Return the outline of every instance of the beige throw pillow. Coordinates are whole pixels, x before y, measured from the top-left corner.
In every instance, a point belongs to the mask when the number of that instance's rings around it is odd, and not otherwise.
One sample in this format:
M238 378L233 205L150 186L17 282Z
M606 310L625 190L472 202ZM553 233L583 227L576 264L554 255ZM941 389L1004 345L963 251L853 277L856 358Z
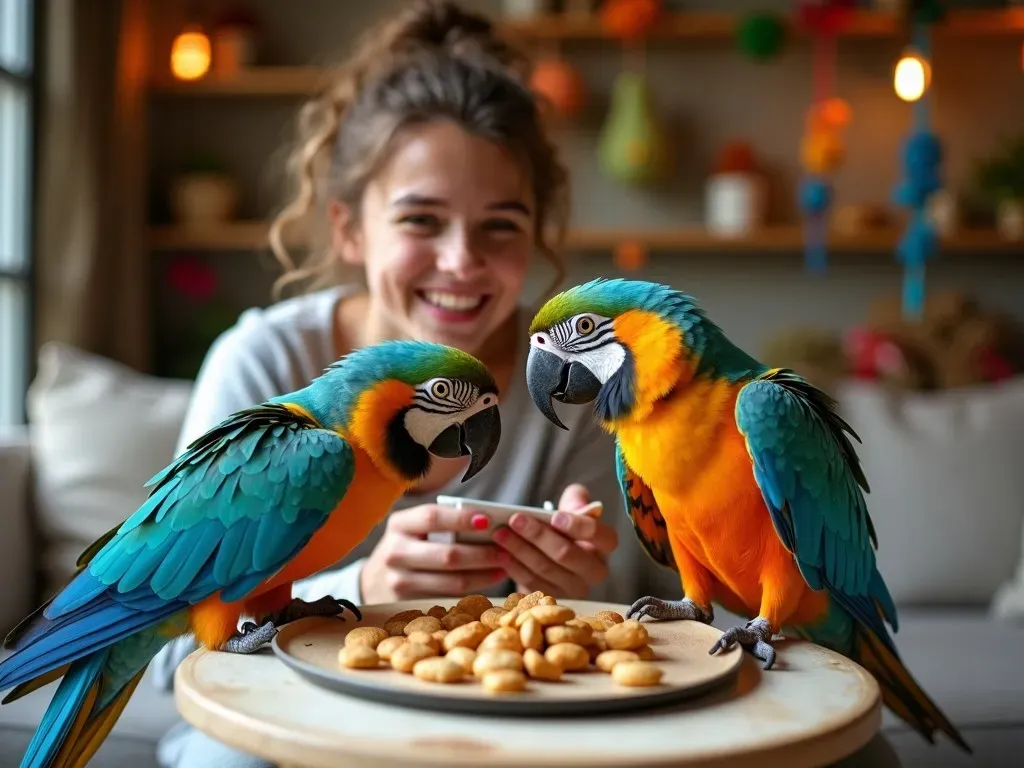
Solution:
M171 460L190 397L192 382L163 379L141 374L119 363L63 344L49 343L41 349L37 375L29 390L28 403L39 527L45 539L41 562L47 595L60 588L74 572L76 559L88 545L126 518L144 501L148 493L143 484Z

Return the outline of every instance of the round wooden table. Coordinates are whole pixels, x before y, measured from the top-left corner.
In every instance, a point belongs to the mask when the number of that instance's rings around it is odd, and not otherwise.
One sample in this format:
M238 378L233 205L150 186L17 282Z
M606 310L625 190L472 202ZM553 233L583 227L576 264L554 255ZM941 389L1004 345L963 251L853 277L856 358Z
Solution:
M211 737L247 753L290 768L333 768L344 763L365 766L562 766L735 766L749 760L756 768L818 766L834 763L856 752L874 738L881 724L880 690L873 676L841 656L804 641L777 640L778 663L767 673L747 654L734 682L721 690L681 704L621 714L559 718L502 717L441 713L376 703L329 691L303 680L268 650L248 656L198 650L177 668L174 688L176 704L184 719Z

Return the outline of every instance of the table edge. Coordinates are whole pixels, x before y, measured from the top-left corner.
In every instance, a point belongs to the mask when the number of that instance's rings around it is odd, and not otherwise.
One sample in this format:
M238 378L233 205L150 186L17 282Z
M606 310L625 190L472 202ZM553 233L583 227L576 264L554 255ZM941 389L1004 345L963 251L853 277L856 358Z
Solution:
M472 741L446 747L420 744L403 745L401 754L381 755L380 742L364 740L350 740L344 753L338 753L337 742L320 739L312 732L298 733L270 722L239 713L199 695L186 676L203 656L211 651L199 649L184 659L175 672L174 696L176 707L184 720L202 732L238 750L280 763L318 768L333 768L342 754L360 760L361 765L396 765L413 752L418 764L441 766L479 765L482 758L492 768L527 765L590 768L594 766L622 766L621 755L602 760L600 754L589 753L569 763L563 755L555 762L545 762L543 755L488 751L481 753L471 749ZM813 646L835 655L855 666L871 690L868 705L846 727L823 734L810 734L802 740L768 743L756 749L756 759L760 768L797 768L841 760L864 746L880 731L882 719L881 691L874 677L855 662L818 646ZM701 766L708 768L731 766L748 752L703 753L690 756L661 756L630 764L636 766ZM285 665L275 657L274 663Z

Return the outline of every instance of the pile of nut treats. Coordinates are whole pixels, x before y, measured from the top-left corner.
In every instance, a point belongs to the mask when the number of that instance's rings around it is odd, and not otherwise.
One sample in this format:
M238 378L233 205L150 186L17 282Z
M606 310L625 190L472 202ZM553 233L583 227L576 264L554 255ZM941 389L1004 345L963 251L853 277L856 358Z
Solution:
M555 598L540 591L525 595L514 593L499 608L483 595L466 596L450 609L437 605L425 612L417 609L403 611L389 618L382 627L362 626L348 632L338 661L348 669L394 669L428 682L454 684L478 679L484 691L496 694L526 690L530 681L559 681L564 674L597 670L610 674L616 684L631 687L659 685L664 672L655 662L647 628L637 620L626 620L614 611L599 611L593 616L577 616L571 608L558 604Z

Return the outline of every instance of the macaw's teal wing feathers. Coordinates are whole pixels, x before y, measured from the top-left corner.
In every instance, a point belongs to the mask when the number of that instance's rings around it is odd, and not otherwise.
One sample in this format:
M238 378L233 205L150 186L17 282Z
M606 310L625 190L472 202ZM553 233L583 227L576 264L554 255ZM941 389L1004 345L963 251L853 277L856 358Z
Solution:
M30 623L13 633L10 644L17 652L0 664L0 688L19 685L168 618L217 592L226 601L238 600L283 567L305 545L344 496L355 472L352 448L336 433L319 427L282 406L268 404L236 414L194 444L154 480L150 497L89 560L80 572Z
M788 369L769 371L743 386L736 400L735 417L753 463L754 475L781 541L793 555L803 577L813 589L827 589L840 604L878 633L891 646L890 639L879 617L879 611L895 630L898 626L895 605L875 565L876 536L861 489L868 489L853 446L844 432L856 436L847 424L835 413L833 400Z
M670 544L667 526L656 500L651 490L626 462L620 446L616 440L616 468L620 487L624 497L626 511L630 517L636 534L646 552L653 560L661 565L678 570Z

